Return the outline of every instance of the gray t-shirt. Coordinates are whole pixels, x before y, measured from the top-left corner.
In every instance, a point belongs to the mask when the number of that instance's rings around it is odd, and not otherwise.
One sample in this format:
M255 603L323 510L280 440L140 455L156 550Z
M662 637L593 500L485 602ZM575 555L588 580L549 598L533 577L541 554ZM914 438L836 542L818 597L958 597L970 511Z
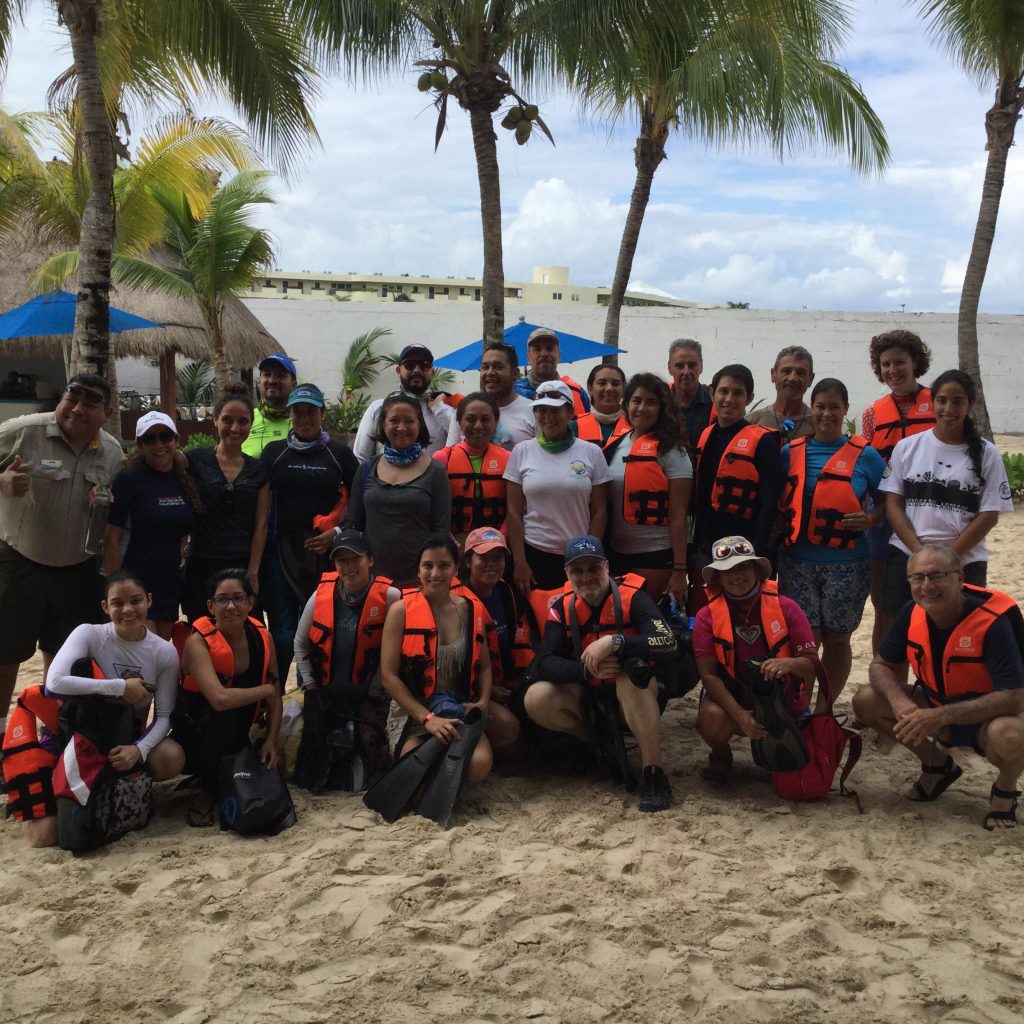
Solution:
M375 574L389 577L399 583L408 583L416 580L419 550L426 539L437 534L449 535L451 527L451 492L447 472L440 462L430 459L425 470L420 476L401 484L389 484L378 478L377 469L380 457L362 465L355 479L347 516L352 525L367 534L373 554Z

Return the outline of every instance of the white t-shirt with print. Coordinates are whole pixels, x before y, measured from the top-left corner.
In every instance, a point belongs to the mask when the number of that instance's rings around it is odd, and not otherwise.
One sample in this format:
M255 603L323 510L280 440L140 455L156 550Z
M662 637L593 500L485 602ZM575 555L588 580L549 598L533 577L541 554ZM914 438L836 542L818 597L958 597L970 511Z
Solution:
M590 499L593 486L608 483L609 471L600 447L577 439L565 451L554 453L544 451L535 439L520 442L513 450L504 473L504 479L523 487L526 507L524 525L526 543L544 552L561 554L569 540L589 532L590 520Z
M638 525L627 523L622 514L625 468L624 457L629 455L635 436L631 433L623 438L613 451L609 459L611 501L610 518L612 529L612 546L617 553L624 554L648 553L668 549L672 547L669 526ZM667 452L658 456L658 463L668 479L693 479L692 463L684 450L674 447ZM686 509L669 511L685 517Z
M880 485L881 491L903 495L907 516L918 538L924 542L953 543L979 513L992 511L1002 513L1013 512L1013 505L1006 474L999 452L991 442L983 441L982 468L985 484L981 486L971 464L966 444L950 445L939 440L931 429L901 440L895 446L887 472ZM988 549L983 541L961 556L965 564L988 559ZM894 534L889 543L908 554L907 547Z

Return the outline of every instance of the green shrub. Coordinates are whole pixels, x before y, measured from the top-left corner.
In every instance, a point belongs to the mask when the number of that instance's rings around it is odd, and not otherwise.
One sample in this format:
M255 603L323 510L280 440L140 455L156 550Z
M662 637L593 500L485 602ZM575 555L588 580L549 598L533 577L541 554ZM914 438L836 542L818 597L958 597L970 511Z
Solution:
M1012 496L1018 500L1024 500L1024 453L1009 454L1004 452L1002 458L1006 472Z
M188 439L183 447L184 451L213 446L217 443L217 439L212 435L201 431L191 435Z
M356 433L358 429L363 416L370 403L370 396L363 394L359 394L326 405L324 412L324 425L329 432L336 433Z

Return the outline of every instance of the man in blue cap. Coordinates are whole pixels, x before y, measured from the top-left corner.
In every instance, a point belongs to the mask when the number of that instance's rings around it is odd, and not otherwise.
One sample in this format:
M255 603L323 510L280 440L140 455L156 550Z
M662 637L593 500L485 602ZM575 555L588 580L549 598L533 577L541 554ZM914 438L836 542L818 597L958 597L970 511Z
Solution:
M254 412L252 427L249 436L241 447L245 454L258 458L268 443L287 438L290 425L290 418L287 401L297 382L295 363L285 353L276 353L266 357L258 363L260 401Z
M552 731L567 733L596 746L613 774L630 789L633 781L622 743L620 713L640 748L643 766L639 810L647 812L663 811L671 805L671 788L661 764L658 684L651 671L678 655L677 641L651 597L643 591L644 578L631 574L611 579L603 546L599 539L585 534L567 543L564 553L568 587L552 602L535 665L530 668L535 680L524 694L525 713L537 724Z

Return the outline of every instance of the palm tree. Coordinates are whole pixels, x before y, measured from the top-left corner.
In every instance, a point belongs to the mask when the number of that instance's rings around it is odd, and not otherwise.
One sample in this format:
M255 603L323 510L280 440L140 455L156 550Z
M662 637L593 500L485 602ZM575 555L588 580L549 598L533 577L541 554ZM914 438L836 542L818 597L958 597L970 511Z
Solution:
M372 386L379 377L380 369L386 362L386 358L381 354L374 351L373 347L378 340L391 335L392 329L377 327L354 338L346 352L342 365L342 385L340 399L343 403L353 398L356 393Z
M987 159L979 211L961 293L958 322L958 360L960 368L971 375L977 388L977 399L972 415L982 435L992 436L980 369L977 316L995 233L1010 147L1014 144L1015 129L1024 107L1024 2L1020 0L917 0L916 5L928 23L931 34L981 87L995 85L995 98L985 117Z
M487 346L502 342L504 326L504 280L499 169L494 114L511 100L502 126L514 132L518 144L525 144L537 126L550 140L551 135L536 106L522 99L512 78L517 78L525 89L541 81L555 81L586 52L602 53L621 25L642 17L653 3L678 6L665 0L446 0L381 0L371 3L342 0L294 0L325 53L341 53L352 77L405 71L412 60L423 69L418 84L421 92L433 94L439 112L434 145L438 145L446 123L449 98L469 114L478 178L483 238L482 300L483 334Z
M636 175L613 278L604 334L605 344L617 345L621 310L656 169L666 157L666 147L673 129L712 144L766 142L782 156L806 141L821 141L831 150L845 151L859 171L877 171L888 162L888 147L882 125L856 83L831 59L847 28L844 11L829 0L696 0L676 6L675 16L667 22L649 19L628 26L619 36L618 47L600 60L579 63L572 80L585 105L616 119L630 115L639 119L639 132L634 149Z
M306 139L316 136L307 102L316 81L300 23L292 16L290 0L238 0L230 4L196 4L172 0L49 0L70 38L74 67L74 89L81 116L81 151L91 187L81 217L78 299L73 346L79 368L105 373L109 359L109 298L111 257L116 236L112 188L117 156L127 152L114 127L124 121L132 92L144 104L156 98L195 96L209 86L226 94L251 125L259 140L273 149L287 166ZM0 0L0 73L6 63L13 25L28 6L28 0Z
M166 215L163 249L173 258L170 267L151 258L114 254L113 269L116 280L134 286L196 300L205 322L218 389L222 390L229 380L229 369L223 343L223 314L226 299L251 291L253 280L273 262L273 243L268 231L252 226L247 216L252 205L274 202L267 188L268 171L243 171L220 187L212 188L203 202L195 205L180 189L155 188L152 195Z

